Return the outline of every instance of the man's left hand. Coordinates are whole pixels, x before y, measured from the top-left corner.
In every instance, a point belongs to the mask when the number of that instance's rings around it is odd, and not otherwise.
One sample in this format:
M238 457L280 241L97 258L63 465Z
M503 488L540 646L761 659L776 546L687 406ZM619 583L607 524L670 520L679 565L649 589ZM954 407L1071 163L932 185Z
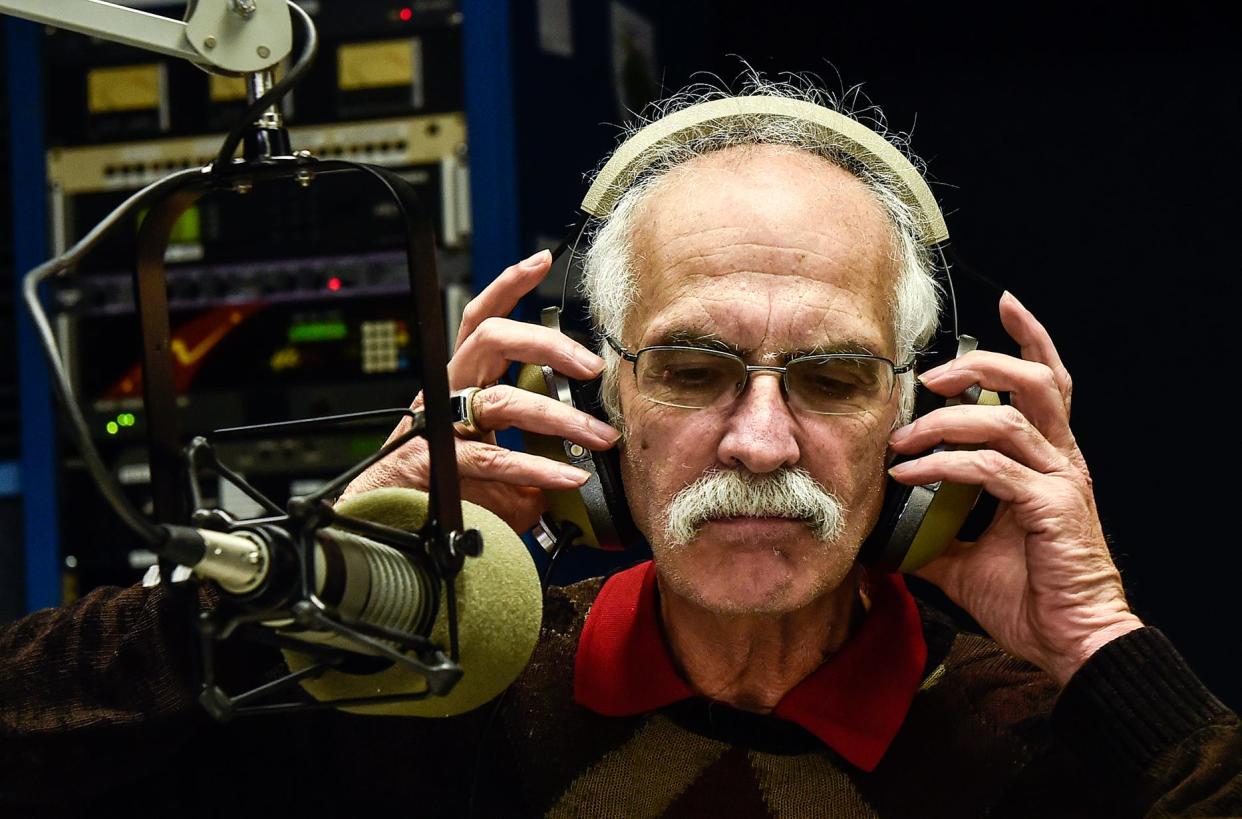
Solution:
M1021 347L1021 358L977 350L922 374L923 386L943 396L956 396L977 382L984 389L1010 393L1011 406L957 406L938 409L893 433L890 444L897 454L921 453L942 444L976 447L938 452L895 466L889 474L902 483L918 485L942 481L979 485L1000 501L995 518L976 543L953 542L947 553L915 574L934 583L978 621L1002 648L1043 668L1062 685L1103 644L1143 625L1130 610L1098 518L1089 471L1069 427L1071 380L1046 330L1011 293L1000 300L1000 316L1005 329Z

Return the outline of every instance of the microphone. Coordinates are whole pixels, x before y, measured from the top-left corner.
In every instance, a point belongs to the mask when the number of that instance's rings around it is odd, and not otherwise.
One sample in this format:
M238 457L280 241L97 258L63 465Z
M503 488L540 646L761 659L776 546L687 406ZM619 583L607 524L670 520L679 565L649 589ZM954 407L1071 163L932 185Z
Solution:
M445 717L470 711L497 696L520 675L533 652L541 627L542 595L536 567L522 540L491 511L463 500L463 524L483 535L484 548L479 556L469 558L455 580L461 677L447 694L420 699L342 706L342 710L358 714ZM421 561L389 546L344 530L328 527L315 531L314 588L316 597L356 621L424 636L441 646L449 643L445 596L438 595L437 579ZM246 530L226 533L197 529L205 545L200 558L187 566L197 575L214 581L225 594L242 604L269 589L286 585L273 579L274 567L281 564L275 543ZM370 673L333 669L299 683L315 700L328 701L426 692L427 679L408 667L392 664ZM337 514L410 532L419 532L427 519L428 497L425 492L403 488L381 488L345 498L335 505ZM300 629L290 619L261 621L283 636L374 657L377 651L333 632ZM315 665L316 657L282 648L287 666L295 673Z

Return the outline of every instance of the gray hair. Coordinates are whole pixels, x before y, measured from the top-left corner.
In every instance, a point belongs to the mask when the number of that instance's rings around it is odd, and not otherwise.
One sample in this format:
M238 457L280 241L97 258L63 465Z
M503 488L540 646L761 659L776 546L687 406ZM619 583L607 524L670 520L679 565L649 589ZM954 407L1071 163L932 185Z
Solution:
M632 243L639 206L667 179L669 172L693 159L730 147L754 145L781 145L813 154L852 173L871 192L893 226L892 256L899 270L891 300L898 365L905 363L929 341L938 324L941 290L933 276L934 264L929 250L919 241L919 225L909 206L900 198L894 176L879 168L864 166L807 123L783 118L757 121L727 120L683 143L656 146L652 161L642 175L620 195L609 217L594 226L584 258L580 290L588 300L597 330L618 340L637 293ZM657 103L626 130L625 139L649 123L701 102L733 96L764 95L806 101L836 110L866 124L910 155L905 138L889 132L881 112L872 105L854 109L861 93L856 88L837 97L808 83L773 82L751 71L745 77L740 95L709 86L694 86ZM606 361L601 394L605 408L616 425L621 423L618 382L621 357L605 343L599 351ZM904 423L913 412L915 382L912 372L899 376L900 411L897 423Z

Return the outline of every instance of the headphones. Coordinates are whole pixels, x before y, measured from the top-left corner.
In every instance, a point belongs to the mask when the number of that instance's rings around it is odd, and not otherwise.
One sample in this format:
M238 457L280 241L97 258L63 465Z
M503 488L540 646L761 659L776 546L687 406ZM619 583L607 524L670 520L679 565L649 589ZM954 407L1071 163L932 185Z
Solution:
M554 262L581 233L589 219L607 219L621 196L654 161L653 148L676 147L710 132L714 125L740 119L752 124L791 119L813 129L826 144L884 177L915 217L920 244L939 251L949 236L946 223L927 183L909 160L881 135L849 117L810 102L760 95L713 100L693 105L642 128L617 149L594 180L580 206L581 218L554 253ZM868 567L882 571L913 571L939 556L955 536L972 541L991 522L996 502L977 486L941 482L924 486L908 486L888 479L877 524L861 548L859 559ZM527 432L523 434L529 452L577 466L591 475L580 489L545 492L550 506L533 533L543 547L550 550L563 539L610 551L645 548L645 541L634 522L622 487L619 454L615 448L596 453L566 439ZM607 421L599 396L600 381L582 382L569 379L547 366L527 365L520 370L518 387L548 396ZM940 407L966 403L1000 404L999 395L974 386L950 400L925 390L918 390L914 418ZM548 306L540 314L543 325L560 331L560 308ZM969 335L958 335L957 357L977 348L977 341ZM898 459L912 460L924 453Z

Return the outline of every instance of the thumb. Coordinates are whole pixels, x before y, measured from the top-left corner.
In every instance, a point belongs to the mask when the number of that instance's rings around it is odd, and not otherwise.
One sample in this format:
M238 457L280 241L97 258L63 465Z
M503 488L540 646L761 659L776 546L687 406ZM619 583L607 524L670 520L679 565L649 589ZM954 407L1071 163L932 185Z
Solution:
M914 576L927 581L935 585L947 594L949 590L945 588L948 581L949 571L945 564L952 559L942 556L931 562L910 572Z
M960 581L962 563L973 544L954 539L942 554L930 562L909 573L936 586L956 604L961 604Z

